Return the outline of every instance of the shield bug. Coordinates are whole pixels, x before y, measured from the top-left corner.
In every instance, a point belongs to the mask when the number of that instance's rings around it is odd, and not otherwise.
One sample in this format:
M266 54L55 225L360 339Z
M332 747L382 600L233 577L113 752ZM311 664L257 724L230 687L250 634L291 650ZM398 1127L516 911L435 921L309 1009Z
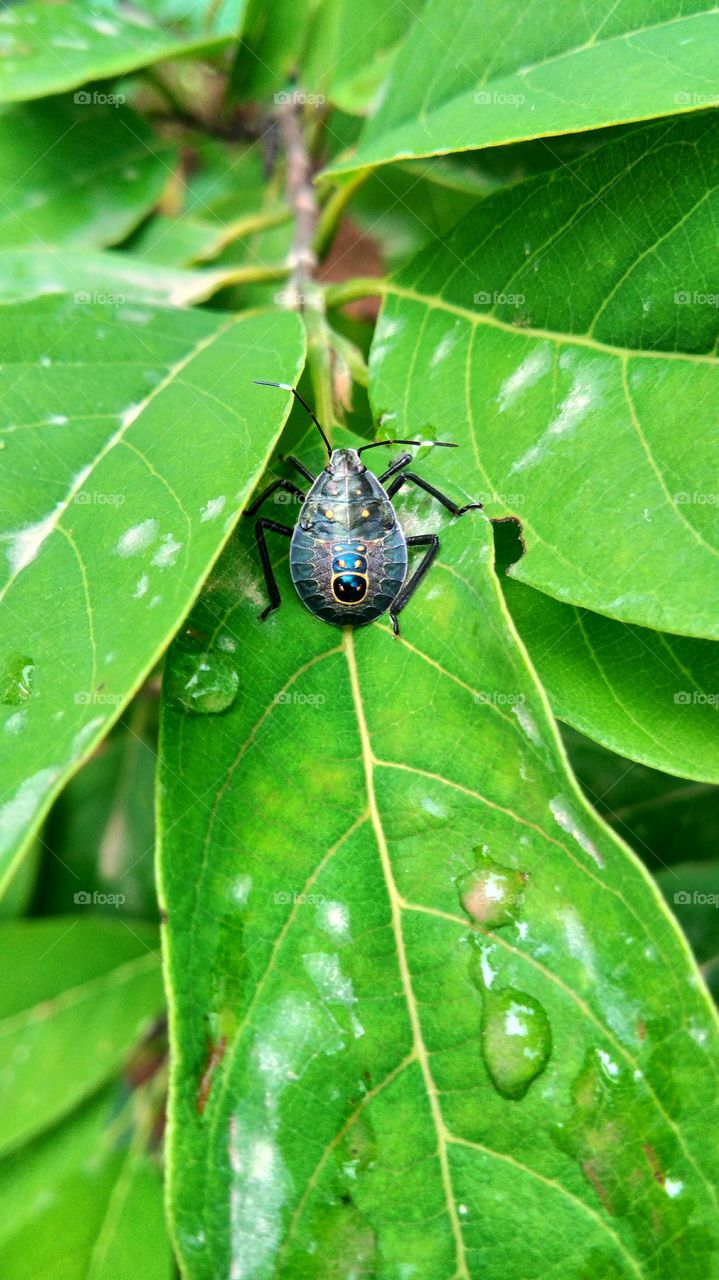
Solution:
M285 459L311 484L307 494L289 479L274 480L244 513L252 518L271 495L281 489L303 502L295 528L264 517L255 520L255 536L270 602L260 615L263 620L282 603L269 556L266 537L269 532L290 537L290 572L299 597L310 611L322 620L335 625L362 626L389 612L395 634L399 634L398 616L418 587L439 550L439 537L434 532L405 537L391 501L403 484L410 483L430 494L456 517L483 504L471 503L461 507L417 474L406 469L413 457L406 452L377 477L363 464L361 454L380 445L419 445L426 442L441 447L458 447L450 443L397 440L378 441L355 448L333 449L315 414L296 389L290 385L256 380L258 385L277 387L293 394L318 428L328 452L328 464L317 478L293 455ZM415 571L407 578L408 548L421 548L425 552Z

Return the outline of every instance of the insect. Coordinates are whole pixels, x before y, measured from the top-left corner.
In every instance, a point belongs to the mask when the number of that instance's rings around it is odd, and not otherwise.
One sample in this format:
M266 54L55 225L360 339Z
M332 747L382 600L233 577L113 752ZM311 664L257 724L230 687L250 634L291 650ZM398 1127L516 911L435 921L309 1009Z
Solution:
M403 484L411 483L433 496L456 517L483 504L471 503L461 507L407 467L413 457L405 452L380 475L376 477L361 460L362 453L380 445L420 445L422 441L390 440L374 442L357 448L333 449L321 424L295 387L285 384L255 380L258 385L275 387L292 392L318 428L328 452L328 464L317 478L292 454L286 459L312 486L306 494L289 479L274 480L244 513L252 518L271 495L281 489L303 502L295 528L261 516L255 523L255 537L270 601L259 617L263 620L280 605L281 599L269 556L266 533L274 533L291 538L289 559L292 580L303 604L318 618L335 625L362 626L389 612L394 634L399 634L398 615L416 591L440 548L438 535L431 533L405 537L391 501ZM424 547L423 559L407 579L409 547ZM444 442L431 442L440 447L458 447Z

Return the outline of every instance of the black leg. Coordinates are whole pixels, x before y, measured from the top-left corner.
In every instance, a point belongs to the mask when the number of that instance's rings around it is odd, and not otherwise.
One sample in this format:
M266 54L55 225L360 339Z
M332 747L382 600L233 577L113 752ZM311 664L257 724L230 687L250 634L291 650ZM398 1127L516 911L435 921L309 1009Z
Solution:
M264 621L271 612L278 608L281 602L281 596L274 575L265 537L265 532L272 532L291 537L293 530L287 526L272 520L261 518L255 522L255 538L265 578L270 604L260 613L260 620Z
M395 463L391 464L389 468L377 478L383 484L391 476L406 466L412 459L412 455L404 452Z
M400 591L389 612L394 634L399 635L399 625L397 619L397 615L406 605L425 576L439 550L439 537L435 534L428 534L412 536L406 539L408 547L424 546L428 548L416 570Z
M278 490L282 490L291 494L304 503L305 495L293 482L286 479L279 479L272 482L255 500L244 512L244 516L249 517L255 514L271 494Z
M288 455L282 459L282 460L290 464L311 484L315 482L316 477L312 475L312 474L296 456L292 455Z
M388 497L392 499L404 483L409 481L432 496L454 515L458 516L471 509L482 509L482 503L470 503L460 507L451 499L415 473L405 471L394 480L388 491Z

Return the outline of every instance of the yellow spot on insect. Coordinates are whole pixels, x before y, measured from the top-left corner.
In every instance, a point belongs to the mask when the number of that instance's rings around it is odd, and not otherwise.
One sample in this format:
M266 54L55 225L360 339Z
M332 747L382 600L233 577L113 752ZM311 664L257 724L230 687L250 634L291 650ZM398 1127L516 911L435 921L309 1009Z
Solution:
M334 518L334 513L331 509L327 509L329 510L326 510L325 515L326 519L330 520L331 522Z
M339 562L340 567L345 568L346 566L346 562L344 559L340 559Z
M362 494L362 488L358 486L355 490L355 495L357 496L361 496Z
M360 552L365 552L366 548L364 544L359 544L358 542L357 547L357 551Z
M363 518L368 518L370 513L367 507L363 508L361 514Z
M358 569L362 567L362 562L360 559L356 559L354 567Z

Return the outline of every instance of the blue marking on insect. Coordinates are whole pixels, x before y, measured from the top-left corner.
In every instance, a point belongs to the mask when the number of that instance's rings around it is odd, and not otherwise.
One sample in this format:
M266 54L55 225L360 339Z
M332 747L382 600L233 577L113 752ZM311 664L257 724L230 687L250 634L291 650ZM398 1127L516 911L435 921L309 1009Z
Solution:
M391 500L402 485L410 482L431 495L455 516L482 505L474 502L461 507L421 477L407 470L412 455L405 453L378 478L363 463L360 454L381 444L420 445L421 441L394 440L374 442L355 449L333 449L317 418L295 388L287 384L260 382L292 392L316 424L330 457L324 471L316 478L294 457L286 459L312 484L306 495L291 480L274 480L244 513L252 517L271 494L280 488L303 501L295 529L262 517L255 523L255 535L270 600L262 616L263 621L281 602L267 547L266 533L273 532L290 537L290 572L299 597L314 615L333 625L363 626L389 612L395 634L399 631L397 617L418 586L440 548L438 535L429 533L406 538L395 514ZM414 573L407 579L409 547L424 547L424 555ZM425 442L442 447L457 447L448 443ZM392 483L385 489L384 482L392 477Z

